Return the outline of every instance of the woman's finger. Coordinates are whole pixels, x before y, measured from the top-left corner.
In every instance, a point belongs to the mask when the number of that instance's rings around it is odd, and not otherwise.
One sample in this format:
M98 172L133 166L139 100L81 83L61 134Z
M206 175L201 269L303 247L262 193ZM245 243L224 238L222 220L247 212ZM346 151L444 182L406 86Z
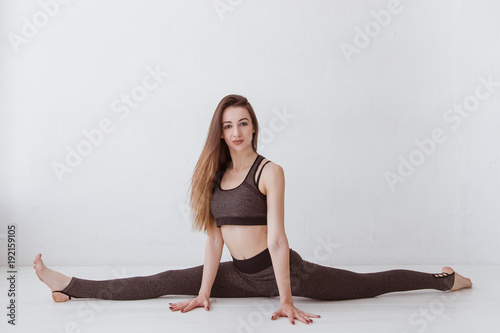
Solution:
M198 307L204 306L203 302L199 302L201 301L195 299L188 303L187 306L182 310L180 311L184 313L192 310L193 308Z
M191 310L192 310L193 307L189 305L185 307L179 312L183 313L187 312Z
M176 306L172 306L171 305L170 310L175 311L177 311L181 309L182 308L178 305L174 305Z
M197 302L193 300L194 301L188 302L190 303L186 305L183 310L180 311L184 313L190 311L197 306L198 306Z
M171 310L174 311L178 311L183 308L184 308L187 302L178 302L176 303L172 303L170 307Z
M287 317L290 323L290 324L295 325L295 321L294 320L296 316L295 313L295 311L286 311L282 309L281 312L281 316L286 317Z
M320 318L320 315L313 314L305 312L304 313L305 315L309 317Z
M305 316L301 314L300 313L297 317L298 320L306 324L309 324L310 323L310 319Z
M312 322L312 321L309 317L310 314L303 311L299 310L300 314L308 321Z
M297 320L303 322L303 320L301 318L300 314L296 313L297 312L292 311L292 313L287 317L292 319L292 324L295 324L295 320Z
M274 312L271 318L273 320L274 320L282 316L280 311L275 311L277 312Z
M168 303L172 306L178 306L183 304L184 303L186 302L184 301L178 301L180 302L172 303Z

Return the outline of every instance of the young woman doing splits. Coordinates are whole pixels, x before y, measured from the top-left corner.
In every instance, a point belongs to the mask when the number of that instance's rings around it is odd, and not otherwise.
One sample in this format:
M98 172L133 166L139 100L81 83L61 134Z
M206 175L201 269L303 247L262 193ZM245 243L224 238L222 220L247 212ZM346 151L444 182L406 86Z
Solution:
M207 234L204 265L178 270L170 270L153 275L98 281L67 276L46 267L38 253L33 263L37 276L51 289L53 299L59 303L74 298L95 298L119 300L133 300L154 298L166 295L194 295L193 299L169 304L172 311L187 312L198 306L209 310L209 297L266 297L279 296L281 307L272 314L272 319L285 316L293 325L295 319L308 324L320 316L302 311L294 306L292 295L321 300L340 300L373 297L390 292L424 289L434 289L442 291L453 291L473 286L471 281L445 266L441 273L435 274L400 269L370 273L358 273L320 265L303 260L300 255L289 247L284 226L284 200L285 180L283 168L257 153L258 123L253 108L244 96L230 95L223 98L216 109L210 125L206 142L191 179L190 190L190 201L193 218L193 228ZM231 253L232 261L220 262L224 243Z

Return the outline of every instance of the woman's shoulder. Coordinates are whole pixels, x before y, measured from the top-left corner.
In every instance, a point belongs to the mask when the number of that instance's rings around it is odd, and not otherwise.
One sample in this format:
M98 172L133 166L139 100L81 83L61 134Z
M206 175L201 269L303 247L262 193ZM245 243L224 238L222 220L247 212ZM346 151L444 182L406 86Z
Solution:
M262 158L260 162L260 165L264 165L265 164L268 166L272 166L272 168L282 168L274 159L270 159L261 154L258 154L263 157Z
M268 159L264 157L261 162L261 166L264 166L265 164L265 168L263 169L267 169L270 170L271 169L275 171L280 170L280 169L283 170L282 166L275 162L275 161Z
M259 169L261 169L260 174L261 172L261 181L265 182L266 183L277 181L279 182L282 178L284 182L284 171L282 166L272 160L268 159L263 156L262 162L260 164Z
M259 168L265 165L266 165L266 168L275 169L283 169L282 166L277 163L276 162L275 160L267 158L267 157L261 154L259 154L262 158L259 164Z

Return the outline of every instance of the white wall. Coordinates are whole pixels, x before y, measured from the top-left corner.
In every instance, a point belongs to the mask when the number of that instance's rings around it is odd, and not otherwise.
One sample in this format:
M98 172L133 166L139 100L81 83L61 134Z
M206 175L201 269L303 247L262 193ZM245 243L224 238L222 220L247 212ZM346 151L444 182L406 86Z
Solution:
M284 167L286 178L286 224L290 245L305 258L332 265L363 264L407 264L500 263L499 157L500 1L485 1L318 1L236 1L101 1L63 0L19 1L0 1L0 232L5 243L8 224L17 224L17 264L28 265L39 251L50 265L197 265L203 262L204 234L192 232L186 212L188 181L203 145L214 109L222 97L233 92L249 97L263 130L259 153ZM89 153L70 167L65 160L70 149ZM132 92L139 103L128 108L123 99ZM58 179L53 164L67 165ZM89 143L82 131L92 131L95 144ZM6 245L1 245L1 263L5 265ZM389 172L396 181L391 187L386 178ZM158 70L157 81L147 76ZM94 129L106 130L101 139ZM402 159L418 165L403 165ZM227 249L222 260L230 260Z

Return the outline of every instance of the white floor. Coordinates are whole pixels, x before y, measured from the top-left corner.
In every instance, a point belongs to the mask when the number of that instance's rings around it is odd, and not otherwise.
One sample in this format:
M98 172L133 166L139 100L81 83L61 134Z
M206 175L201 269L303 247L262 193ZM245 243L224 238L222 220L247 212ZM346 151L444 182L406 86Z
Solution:
M500 266L476 266L451 266L458 272L471 278L474 284L474 288L455 292L445 292L426 290L386 294L372 299L327 302L295 297L294 302L298 308L322 316L309 326L298 322L292 327L284 317L274 321L270 320L271 315L279 306L279 298L211 298L211 308L209 312L199 308L187 313L170 312L168 303L190 298L179 296L165 296L157 299L134 301L110 301L91 299L78 299L63 303L54 303L46 286L39 281L31 267L18 267L17 286L16 327L7 324L7 293L6 268L2 267L2 276L0 284L2 298L1 331L19 332L167 332L281 332L285 330L292 332L395 332L403 333L424 332L500 332L500 285L499 280ZM91 279L102 279L153 274L174 267L51 267L67 275ZM439 272L440 266L431 265L419 266L363 266L337 267L359 272L369 272L400 268L432 272Z

